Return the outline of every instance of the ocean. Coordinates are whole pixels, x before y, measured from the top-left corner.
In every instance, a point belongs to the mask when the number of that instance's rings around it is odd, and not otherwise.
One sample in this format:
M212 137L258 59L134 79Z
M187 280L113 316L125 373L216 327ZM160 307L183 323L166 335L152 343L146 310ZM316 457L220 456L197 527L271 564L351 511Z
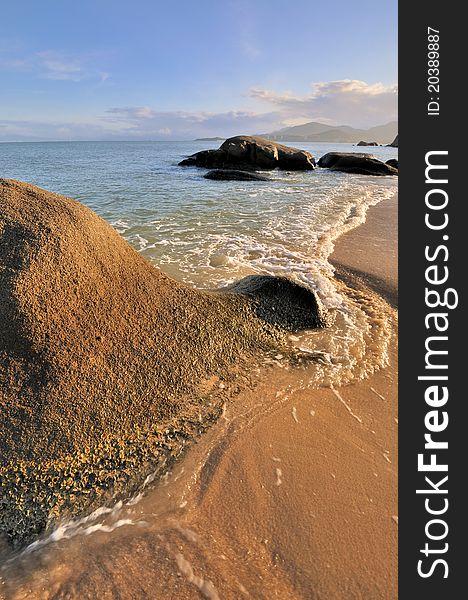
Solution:
M0 176L25 181L54 192L73 197L88 206L114 226L144 257L174 278L202 288L222 286L251 273L287 275L316 289L327 304L334 303L321 276L330 247L323 247L346 228L351 228L362 222L368 207L395 193L398 179L391 177L370 177L338 173L323 169L307 172L270 172L268 182L209 181L203 178L204 169L176 166L182 158L200 150L217 146L219 142L51 142L47 143L0 143ZM355 146L343 144L305 143L300 146L318 158L329 151L357 151ZM364 148L384 161L397 157L397 149L388 147Z

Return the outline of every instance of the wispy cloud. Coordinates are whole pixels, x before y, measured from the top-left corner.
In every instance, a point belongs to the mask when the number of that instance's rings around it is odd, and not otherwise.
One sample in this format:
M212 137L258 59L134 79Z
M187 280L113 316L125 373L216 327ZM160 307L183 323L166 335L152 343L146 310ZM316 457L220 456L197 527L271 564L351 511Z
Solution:
M268 131L279 124L277 116L274 112L262 113L243 111L212 112L168 111L158 111L147 106L135 107L115 107L108 109L102 120L119 126L128 135L136 138L169 136L181 139L189 139L193 137L224 135L234 135L240 132L255 132Z
M94 57L90 55L82 56L76 56L56 50L45 50L23 56L12 56L5 53L0 59L0 68L10 71L16 71L29 73L35 77L46 80L79 82L87 80L104 82L110 78L111 74L96 67Z
M73 81L82 81L87 75L82 63L79 59L68 57L54 51L44 51L36 54L37 64L39 71L39 75L47 79L57 80L62 81L66 80Z
M123 139L124 137L118 129L114 129L110 126L105 126L99 122L91 121L77 122L29 120L4 120L0 122L0 141L47 141L51 140L55 141L66 140L90 140Z
M107 110L106 114L85 122L6 120L0 121L0 140L6 141L13 140L101 140L124 139L134 140L163 139L179 139L183 140L220 135L228 136L244 133L254 133L267 132L282 125L275 113L260 113L241 111L231 111L218 113L173 111L159 111L146 107L115 107Z
M235 32L235 44L242 57L254 62L262 56L262 52L258 42L259 37L257 34L253 19L251 18L252 8L251 3L245 0L235 0L228 3L229 8L230 24Z

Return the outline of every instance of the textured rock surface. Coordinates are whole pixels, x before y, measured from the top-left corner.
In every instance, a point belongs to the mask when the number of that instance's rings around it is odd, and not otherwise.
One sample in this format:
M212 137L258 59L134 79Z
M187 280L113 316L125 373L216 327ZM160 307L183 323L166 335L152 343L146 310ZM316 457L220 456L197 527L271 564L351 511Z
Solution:
M258 275L252 275L246 277L230 286L229 291L245 295L253 300L257 316L263 320L273 325L280 324L283 328L293 331L322 327L328 324L327 316L323 310L314 292L298 284L290 279Z
M365 153L355 153L333 152L329 152L321 157L318 161L317 166L324 168L329 168L333 166L342 158L349 157L357 157L366 159L368 158L378 160L373 154Z
M187 441L200 433L220 412L222 404L212 392L220 378L231 377L249 367L260 352L274 350L290 324L280 309L278 320L264 319L258 309L258 298L234 293L201 292L173 281L143 259L110 225L77 201L19 182L0 179L0 533L13 541L28 541L58 516L80 514L138 483L142 477L179 453Z
M379 160L373 155L358 153L348 153L332 152L322 156L318 162L318 166L329 168L333 170L344 172L357 174L381 176L398 174L398 170L391 166Z

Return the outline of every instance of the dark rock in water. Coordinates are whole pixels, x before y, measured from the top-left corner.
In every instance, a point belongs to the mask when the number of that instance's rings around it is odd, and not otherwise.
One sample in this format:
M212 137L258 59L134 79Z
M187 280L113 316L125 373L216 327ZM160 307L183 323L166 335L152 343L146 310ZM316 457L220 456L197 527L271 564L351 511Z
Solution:
M287 170L312 170L316 167L314 158L309 152L277 143L260 137L248 136L238 136L227 139L218 150L207 150L199 152L181 161L179 166L193 166L225 169L229 168L238 169L273 169L277 168Z
M285 277L277 277L258 275L250 275L228 287L227 291L247 296L254 300L257 316L270 324L292 331L298 331L306 329L324 327L328 325L328 318L316 294L311 290Z
M390 175L398 175L398 170L370 155L355 153L337 153L325 154L319 161L319 166L326 166L332 170L349 173L367 175L383 176Z
M366 159L368 158L378 160L373 154L365 153L355 153L333 152L329 152L321 157L316 165L323 168L329 168L333 166L342 158L348 157L352 158L356 157Z
M398 147L398 134L390 145L389 143L388 146L393 147L399 148Z
M78 516L136 489L146 475L158 471L219 416L224 401L206 383L229 377L233 369L249 369L261 353L275 351L289 328L297 324L321 325L322 317L299 318L314 301L290 294L283 304L280 293L256 294L201 292L170 279L141 256L107 223L79 202L21 182L0 179L0 540L5 536L15 545L29 541L60 517ZM282 319L271 319L275 301Z
M376 142L359 141L356 145L359 146L377 146L380 145Z
M269 181L269 178L254 172L243 171L239 170L229 169L218 169L216 170L210 171L204 175L204 178L214 180L228 180L251 181Z
M379 160L371 159L363 159L356 158L352 159L341 159L330 169L337 171L355 174L378 176L398 175L398 170L386 164Z
M183 160L179 164L179 166L194 166L210 168L219 166L223 166L224 155L219 152L219 150L203 150Z
M386 164L397 169L398 169L398 159L388 159L390 160L386 161Z

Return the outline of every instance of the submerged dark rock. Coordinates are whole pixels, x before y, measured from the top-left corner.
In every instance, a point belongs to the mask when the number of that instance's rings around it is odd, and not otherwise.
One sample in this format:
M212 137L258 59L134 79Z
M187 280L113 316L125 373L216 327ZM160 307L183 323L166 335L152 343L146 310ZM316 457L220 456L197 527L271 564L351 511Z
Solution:
M263 275L250 275L231 285L227 290L253 299L257 316L272 325L291 331L298 331L306 329L326 327L329 323L327 314L317 296L312 290L285 277L275 277Z
M356 153L337 153L329 153L323 156L319 161L319 166L323 166L331 169L337 171L356 174L382 176L398 174L398 170L371 155Z
M309 152L277 143L260 137L250 136L238 136L227 139L217 150L207 150L201 151L181 161L179 166L193 166L225 169L229 168L238 169L273 169L277 168L287 170L312 170L316 167L314 158Z
M210 171L204 175L204 178L214 180L228 180L251 181L269 181L269 178L263 175L254 172L244 171L232 169L215 169L217 170Z
M397 169L399 168L398 159L388 159L390 160L386 161L386 164Z
M364 141L361 140L355 145L360 146L376 146L380 145L376 142L372 142Z

